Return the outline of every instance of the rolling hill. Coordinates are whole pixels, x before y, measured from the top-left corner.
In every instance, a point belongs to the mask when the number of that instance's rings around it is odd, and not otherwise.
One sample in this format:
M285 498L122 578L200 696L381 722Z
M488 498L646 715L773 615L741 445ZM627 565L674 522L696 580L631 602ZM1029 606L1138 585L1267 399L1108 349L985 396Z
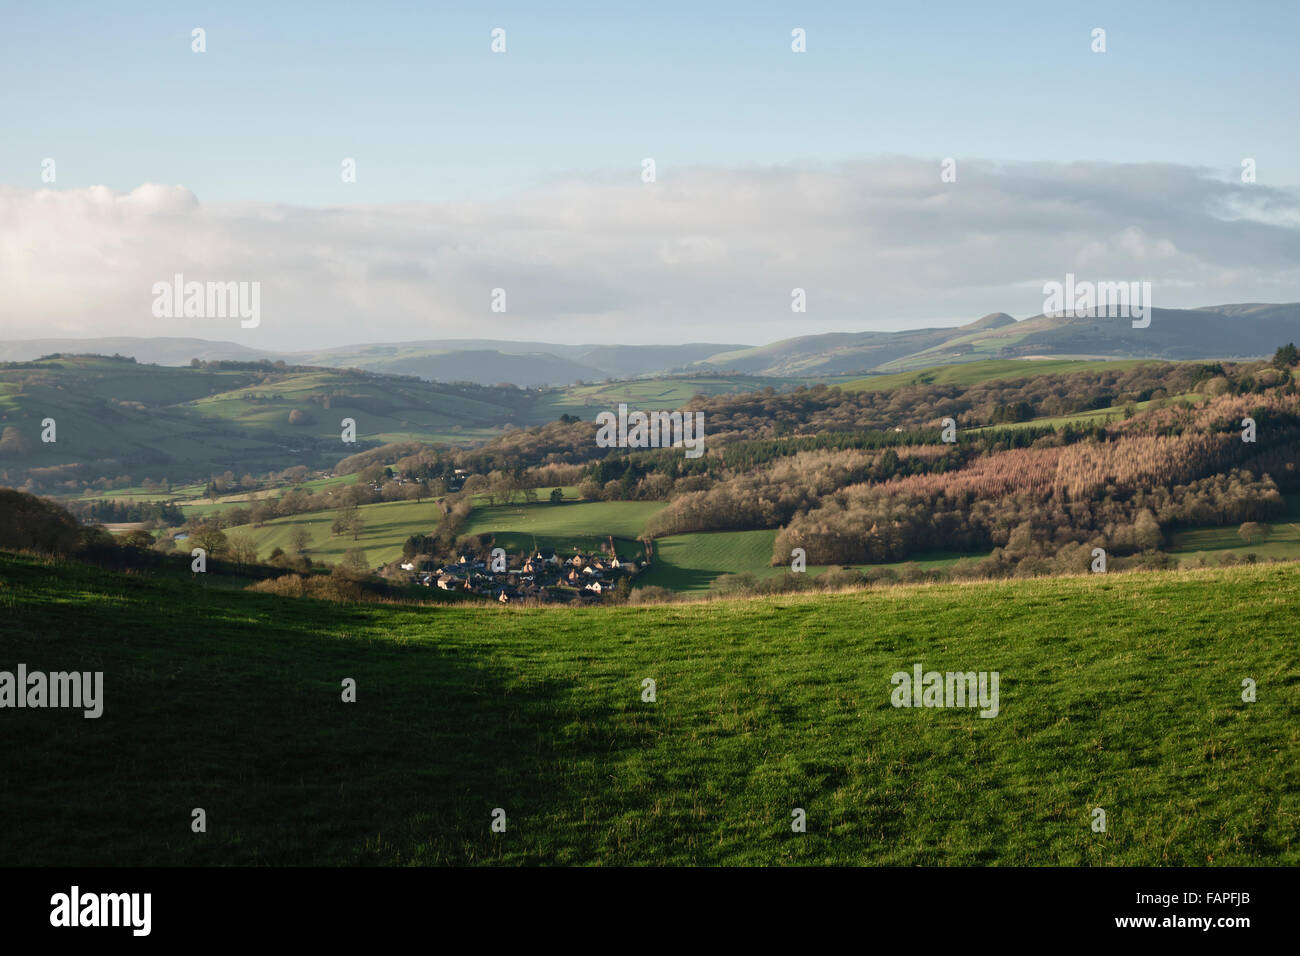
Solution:
M28 361L54 353L119 355L133 357L142 364L187 365L193 357L206 361L265 361L416 376L430 381L469 382L486 385L511 383L520 387L561 386L577 382L627 378L682 369L712 355L741 346L710 343L635 346L611 344L566 345L474 339L362 344L324 349L284 352L254 349L237 343L187 338L151 338L111 337L103 338L0 341L0 361Z
M1272 304L1246 303L1186 309L1154 309L1150 327L1135 330L1126 319L1035 316L1019 321L1004 312L994 312L964 325L891 332L832 333L803 335L760 346L690 343L678 345L568 345L476 339L364 344L291 353L253 350L235 343L173 338L143 339L120 338L0 342L0 360L24 361L55 352L123 353L145 363L186 364L191 358L283 361L288 364L361 369L383 373L413 375L432 381L468 381L486 385L509 382L519 386L562 385L690 371L706 375L723 372L802 380L869 373L889 373L962 362L1044 356L1059 359L1149 359L1172 360L1265 358L1283 343L1300 340L1300 303Z
M298 368L199 368L144 365L129 360L87 356L71 356L0 367L0 427L7 438L0 451L0 483L18 484L32 474L52 483L91 475L124 475L188 481L228 470L259 473L298 464L327 468L348 454L383 442L410 439L451 442L490 437L512 423L523 425L556 417L540 393L508 388L445 385L347 370ZM356 420L356 445L343 444L340 423L345 418ZM56 420L55 442L40 439L46 417Z
M1243 359L1267 357L1286 342L1300 340L1300 304L1275 305L1228 305L1191 309L1153 309L1150 327L1135 330L1127 318L1035 316L1018 322L1004 313L994 313L960 327L851 335L839 333L798 337L760 347L713 355L704 365L759 375L824 375L864 372L894 373L942 365L984 360L1041 357L1057 359L1155 359L1164 360Z
M235 363L234 368L149 365L118 357L61 354L56 358L0 365L0 437L0 476L0 484L19 485L33 476L46 491L81 492L61 483L88 478L130 476L137 484L145 478L194 481L227 471L259 474L296 465L327 469L349 454L381 443L410 440L464 445L488 439L511 428L542 424L566 414L588 419L625 401L648 410L679 408L697 394L732 394L759 390L767 383L791 387L792 382L731 375L703 374L541 390L467 384L446 384L353 369ZM356 421L356 445L344 445L340 432L344 417ZM42 442L42 420L56 421L56 442Z

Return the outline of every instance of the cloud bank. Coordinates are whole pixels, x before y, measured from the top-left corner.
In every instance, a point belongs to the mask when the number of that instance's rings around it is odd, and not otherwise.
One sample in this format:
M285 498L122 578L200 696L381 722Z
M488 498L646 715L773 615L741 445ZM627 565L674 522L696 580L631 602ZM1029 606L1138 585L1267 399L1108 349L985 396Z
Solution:
M793 335L955 324L1001 309L1022 318L1042 310L1042 283L1071 273L1100 280L1150 280L1158 307L1300 299L1300 195L1184 166L958 162L956 182L940 182L940 162L891 157L840 166L662 169L652 184L640 183L638 168L622 179L587 177L547 182L504 201L313 208L247 203L205 203L182 186L144 184L126 195L103 188L29 191L0 186L0 338L131 335L225 339L267 349L298 350L361 342L467 337L618 343L705 341L760 343ZM261 282L262 322L244 331L236 319L154 318L151 287L179 273L199 282ZM791 313L791 290L806 289L807 313ZM505 289L507 312L491 312L492 290Z

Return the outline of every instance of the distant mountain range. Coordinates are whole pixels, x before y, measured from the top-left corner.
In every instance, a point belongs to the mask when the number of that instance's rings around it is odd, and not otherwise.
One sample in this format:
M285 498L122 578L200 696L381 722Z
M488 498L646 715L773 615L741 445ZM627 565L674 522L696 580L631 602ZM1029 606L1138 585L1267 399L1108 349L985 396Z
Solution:
M192 360L283 361L287 364L359 369L389 374L412 375L431 381L491 384L511 383L523 387L634 378L659 373L682 371L718 353L746 348L735 344L702 343L673 346L568 345L547 343L486 340L458 340L365 344L310 351L284 352L254 349L237 343L190 338L105 337L0 341L0 361L26 361L57 352L130 356L142 363L177 366L188 364Z
M575 345L487 340L448 340L359 345L289 353L255 349L233 343L190 338L131 338L43 339L0 342L0 360L23 361L56 352L123 354L146 363L183 366L193 358L208 360L265 360L416 376L433 381L466 381L484 384L512 383L520 386L561 385L687 372L710 373L731 371L773 377L812 377L893 372L980 359L1049 356L1055 358L1248 359L1269 356L1279 345L1300 340L1300 303L1282 304L1232 304L1189 309L1154 309L1149 327L1134 329L1128 319L1100 317L1061 318L1038 315L1019 321L1004 312L993 313L962 326L889 332L833 333L800 336L757 347L715 343L672 345Z

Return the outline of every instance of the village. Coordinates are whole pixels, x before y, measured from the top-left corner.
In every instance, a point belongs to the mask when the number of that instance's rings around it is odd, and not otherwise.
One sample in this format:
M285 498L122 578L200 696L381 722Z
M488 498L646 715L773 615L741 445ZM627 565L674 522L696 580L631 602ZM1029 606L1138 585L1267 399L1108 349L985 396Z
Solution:
M587 554L576 550L571 556L564 556L549 548L539 548L520 555L508 555L503 548L495 548L486 558L467 549L454 561L438 567L431 559L418 557L401 561L398 566L411 584L448 591L463 591L494 600L500 604L521 603L600 603L619 589L625 595L630 589L631 580L647 566L617 555L611 544L610 553Z

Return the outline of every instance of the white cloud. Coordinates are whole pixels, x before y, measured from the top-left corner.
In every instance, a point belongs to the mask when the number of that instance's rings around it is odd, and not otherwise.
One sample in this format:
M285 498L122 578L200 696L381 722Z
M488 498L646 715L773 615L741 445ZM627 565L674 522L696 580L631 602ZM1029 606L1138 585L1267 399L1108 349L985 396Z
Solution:
M1216 179L1203 170L1170 165L960 163L958 183L940 183L938 161L889 158L833 167L660 169L657 184L580 178L548 183L512 198L490 202L309 208L249 203L204 203L183 187L146 184L125 195L100 187L66 191L0 189L0 338L107 335L194 336L289 350L371 341L471 336L593 342L768 341L790 335L954 323L1001 309L1023 317L1041 308L1041 282L1071 273L1100 280L1150 279L1165 306L1300 299L1300 198L1290 192ZM179 272L191 280L261 281L262 323L243 331L236 320L154 319L151 286ZM790 289L808 291L808 313L790 313ZM509 313L490 312L491 289L507 289Z

